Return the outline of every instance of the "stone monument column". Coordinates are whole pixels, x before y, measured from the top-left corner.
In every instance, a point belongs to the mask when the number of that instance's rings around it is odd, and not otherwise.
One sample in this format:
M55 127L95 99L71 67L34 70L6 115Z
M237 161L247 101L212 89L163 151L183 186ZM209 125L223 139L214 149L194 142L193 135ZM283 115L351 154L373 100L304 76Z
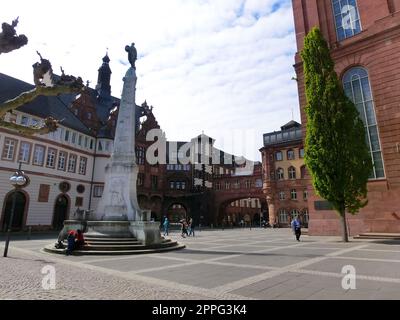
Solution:
M105 170L105 184L103 194L95 213L95 219L98 221L135 221L142 220L141 211L138 205L136 187L138 168L135 155L135 113L136 109L135 96L137 78L135 68L131 65L123 79L124 83L118 116L114 141L114 149L110 161Z
M106 254L112 250L125 254L141 251L147 252L160 248L164 250L183 247L168 239L162 239L158 222L150 221L151 210L140 210L137 199L137 182L138 168L135 157L136 111L135 95L137 78L135 64L137 53L133 43L125 48L128 53L128 58L131 65L123 79L123 88L115 134L113 152L110 159L110 163L105 167L105 182L103 194L92 220L85 222L74 220L65 221L63 231L65 235L70 230L80 229L85 230L85 236L89 244L82 252L90 250ZM115 238L123 238L125 242L115 242Z

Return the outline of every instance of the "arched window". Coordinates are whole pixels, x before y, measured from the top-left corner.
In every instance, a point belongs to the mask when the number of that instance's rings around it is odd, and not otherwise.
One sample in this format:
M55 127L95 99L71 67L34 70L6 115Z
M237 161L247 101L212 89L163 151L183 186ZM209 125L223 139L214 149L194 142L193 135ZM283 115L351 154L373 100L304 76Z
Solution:
M279 209L278 214L278 219L279 223L288 223L288 215L285 209Z
M277 179L279 180L283 180L284 178L284 170L282 168L278 168L277 171Z
M346 72L343 77L343 82L345 93L354 103L365 126L367 143L368 143L373 163L373 170L370 179L385 178L384 169L381 149L375 112L373 99L367 70L361 67L355 67Z
M290 214L291 218L292 221L293 219L299 216L299 211L296 209L292 209Z
M289 167L288 169L288 173L289 179L296 179L296 169L293 167Z
M333 0L332 3L337 36L338 41L341 41L347 38L354 36L362 31L360 19L357 2L356 0Z

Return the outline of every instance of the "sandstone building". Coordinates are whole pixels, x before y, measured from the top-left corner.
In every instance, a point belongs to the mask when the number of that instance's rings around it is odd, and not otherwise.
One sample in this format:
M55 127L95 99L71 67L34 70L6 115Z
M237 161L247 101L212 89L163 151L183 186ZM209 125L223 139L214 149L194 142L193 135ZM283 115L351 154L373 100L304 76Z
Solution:
M400 0L293 0L293 6L298 53L302 50L305 35L315 26L319 27L330 47L332 56L335 62L337 72L346 93L355 104L365 125L366 138L368 142L374 166L368 185L368 196L369 204L355 216L349 216L349 231L352 235L364 232L400 232L400 78L397 68L400 63ZM310 216L309 233L316 235L335 235L340 233L340 225L338 217L327 202L315 196L309 182L308 208ZM297 74L302 123L305 131L306 119L304 109L306 103L302 60L297 52L295 68Z

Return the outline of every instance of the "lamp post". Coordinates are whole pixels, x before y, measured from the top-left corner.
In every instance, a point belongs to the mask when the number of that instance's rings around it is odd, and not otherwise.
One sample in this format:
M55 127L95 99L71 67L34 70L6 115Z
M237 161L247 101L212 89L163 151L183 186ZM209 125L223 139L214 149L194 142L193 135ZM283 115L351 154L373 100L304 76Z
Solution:
M17 191L22 188L26 186L29 182L28 178L21 169L21 163L20 161L18 170L11 176L9 180L10 182L14 187L14 191L13 195L11 213L6 236L6 241L5 246L4 253L3 257L7 257L8 250L12 225L16 203Z
M249 211L250 215L249 213L250 217L250 230L252 225L252 224L254 220L252 219L251 212L251 207L252 209L251 202L251 197L249 196L247 200L248 200L248 206L250 210Z

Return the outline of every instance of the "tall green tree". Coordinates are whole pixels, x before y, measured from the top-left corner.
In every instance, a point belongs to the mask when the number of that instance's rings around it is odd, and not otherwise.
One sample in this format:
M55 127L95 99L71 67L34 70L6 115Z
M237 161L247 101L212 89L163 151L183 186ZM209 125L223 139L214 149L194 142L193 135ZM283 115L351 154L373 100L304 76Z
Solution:
M305 110L307 117L305 154L305 162L311 175L314 188L317 194L331 203L340 216L343 229L342 240L348 243L348 234L346 222L346 213L355 214L367 204L367 183L372 170L372 162L367 143L365 139L366 135L363 123L354 104L345 94L341 83L334 69L334 64L326 41L318 28L313 28L305 38L304 48L301 54L304 65L305 86L307 103Z

